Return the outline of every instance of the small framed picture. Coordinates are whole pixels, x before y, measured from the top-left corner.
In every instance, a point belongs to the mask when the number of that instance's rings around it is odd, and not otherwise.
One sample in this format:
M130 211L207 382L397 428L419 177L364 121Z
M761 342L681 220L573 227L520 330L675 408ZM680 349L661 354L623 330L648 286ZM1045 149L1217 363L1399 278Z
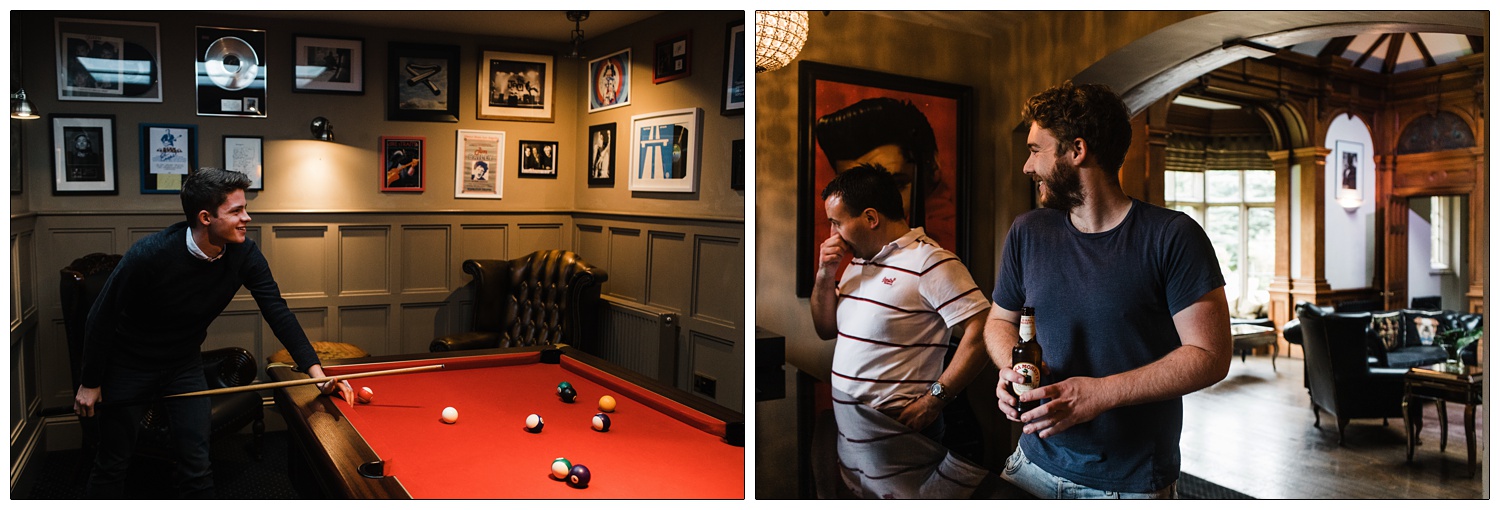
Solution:
M192 172L197 169L197 127L192 125L141 123L140 130L141 193L146 194L167 194L180 192L183 180Z
M60 18L55 20L55 32L57 39L57 71L58 99L64 101L162 102L159 25L154 23Z
M552 141L533 141L521 140L519 144L520 164L519 176L533 178L557 178L556 158L558 154L558 142Z
M653 79L653 83L658 84L686 77L691 74L691 50L692 42L691 31L659 40L655 44L655 59Z
M424 153L425 137L380 137L381 155L381 191L408 192L421 192L425 190Z
M587 159L588 163L588 186L593 187L613 187L615 182L615 173L616 123L610 123L590 126L589 130Z
M53 174L53 195L118 194L118 186L115 143L114 115L64 115L54 114L49 116L51 131Z
M399 121L458 122L459 67L459 47L455 45L423 45L391 42L389 46L389 72L387 120Z
M250 191L264 190L263 171L263 137L257 136L223 135L223 169L243 173L250 177L251 181Z
M505 133L497 131L458 130L455 160L455 198L501 199L503 190Z
M631 126L630 191L680 192L696 192L698 163L700 155L702 109L689 108L633 116Z
M743 19L730 23L726 33L725 68L721 104L721 115L743 114L745 106L745 87L746 51Z
M592 113L628 105L631 101L631 50L627 48L607 56L592 60L588 63L588 112Z
M363 39L357 39L296 35L294 39L294 54L293 91L309 93L364 94Z
M554 97L553 93L555 58L549 54L529 54L483 51L481 57L478 85L478 119L548 122L554 121L553 113Z

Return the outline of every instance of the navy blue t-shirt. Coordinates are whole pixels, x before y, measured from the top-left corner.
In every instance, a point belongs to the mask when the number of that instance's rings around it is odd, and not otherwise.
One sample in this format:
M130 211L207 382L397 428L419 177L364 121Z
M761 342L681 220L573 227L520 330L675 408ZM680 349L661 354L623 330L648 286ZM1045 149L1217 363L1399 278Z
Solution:
M1026 305L1035 308L1036 332L1050 371L1044 382L1051 383L1076 376L1103 377L1132 370L1158 360L1182 344L1171 317L1225 283L1213 248L1203 229L1187 215L1132 199L1131 209L1119 226L1102 233L1082 233L1072 225L1066 212L1040 208L1019 216L1008 233L992 299L997 306L1017 312ZM1027 433L1019 442L1031 461L1049 473L1095 489L1119 492L1154 492L1176 481L1180 468L1180 440L1183 411L1181 397L1105 411L1092 420L1045 439Z

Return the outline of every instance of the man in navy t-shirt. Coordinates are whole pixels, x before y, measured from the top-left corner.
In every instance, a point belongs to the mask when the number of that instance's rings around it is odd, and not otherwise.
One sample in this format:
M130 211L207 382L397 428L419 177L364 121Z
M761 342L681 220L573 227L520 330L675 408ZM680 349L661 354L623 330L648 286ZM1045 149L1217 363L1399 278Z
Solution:
M1117 174L1131 141L1130 117L1122 100L1105 86L1065 83L1032 97L1024 107L1030 155L1022 171L1037 182L1042 207L1017 218L1005 241L985 334L987 349L1000 370L999 408L1010 420L1023 422L1023 437L1001 476L1041 498L1173 498L1180 469L1181 396L1216 383L1226 376L1231 359L1231 339L1223 279L1212 245L1201 227L1187 215L1136 200L1123 193ZM1018 320L1021 307L1034 307L1036 339L1044 352L1044 386L1018 395L1021 401L1042 401L1039 407L1021 414L1007 385L1024 379L1011 369L1011 353L1018 340Z

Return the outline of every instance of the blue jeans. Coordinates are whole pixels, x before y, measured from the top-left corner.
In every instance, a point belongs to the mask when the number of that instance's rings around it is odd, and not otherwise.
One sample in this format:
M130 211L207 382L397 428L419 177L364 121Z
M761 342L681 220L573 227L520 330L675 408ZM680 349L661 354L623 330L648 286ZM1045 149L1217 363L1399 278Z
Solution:
M182 497L197 499L213 498L213 482L210 468L209 447L211 402L208 396L163 400L173 441L178 454L175 476ZM100 441L86 491L86 497L97 499L121 499L124 495L125 481L141 422L148 404L121 407L101 406L97 411L100 433ZM195 356L190 362L165 369L139 369L116 366L110 368L101 387L104 401L123 401L197 391L207 389L201 359Z
M1003 479L1039 498L1047 499L1177 499L1176 482L1156 492L1144 493L1126 493L1100 490L1087 487L1049 473L1032 463L1018 446L1013 454L1008 458L1002 475Z

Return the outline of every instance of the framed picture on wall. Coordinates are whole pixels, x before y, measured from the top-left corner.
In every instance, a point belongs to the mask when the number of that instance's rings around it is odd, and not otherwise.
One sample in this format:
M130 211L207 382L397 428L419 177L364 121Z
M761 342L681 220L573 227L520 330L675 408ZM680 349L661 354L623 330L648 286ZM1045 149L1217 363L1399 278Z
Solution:
M746 51L743 19L729 23L726 33L725 68L721 99L721 115L740 114L744 112L745 104Z
M478 77L478 119L548 122L553 122L555 58L549 54L530 54L482 51Z
M503 190L505 133L497 131L457 130L455 162L455 198L501 199Z
M56 68L59 101L162 102L159 25L155 23L60 18L55 21L57 52Z
M452 45L425 45L391 42L389 46L388 66L389 72L387 120L398 121L457 122L459 97L459 47Z
M691 72L691 50L692 42L691 31L678 34L655 42L654 49L655 60L653 70L653 83L659 84L689 76Z
M533 141L521 140L519 144L519 155L520 159L519 172L519 177L544 178L556 178L558 174L557 162L558 150L558 142L552 141Z
M588 163L588 186L593 187L614 187L616 168L615 164L616 134L616 123L611 123L590 126L588 140L588 152L586 156Z
M631 101L631 50L627 48L607 56L592 60L588 63L588 112L591 113L629 105Z
M632 116L630 154L630 191L674 192L691 193L697 191L698 168L701 157L701 140L702 110L698 108L687 108Z
M381 165L381 191L406 192L421 192L425 190L424 151L425 137L380 137Z
M196 30L196 70L197 112L198 116L266 117L268 112L267 97L268 60L266 34L265 30L223 28L198 26Z
M966 189L970 171L971 87L879 72L806 61L799 63L798 146L798 245L797 296L809 297L817 264L816 248L827 238L827 220L820 193L838 171L875 158L882 149L871 142L870 129L891 129L898 133L916 133L911 142L884 143L901 149L896 162L887 162L887 170L894 170L902 186L903 204L910 226L923 228L928 236L966 261L968 256ZM905 161L907 151L920 161Z
M181 192L183 180L198 167L197 158L197 127L193 125L141 123L139 127L140 133L140 149L141 193L146 194L164 194Z
M118 186L115 143L114 115L92 115L50 114L54 195L118 194Z
M294 53L293 92L345 94L364 94L363 39L358 39L297 35L294 39Z
M1341 204L1353 204L1362 202L1363 198L1360 183L1363 148L1362 144L1349 141L1335 140L1335 162L1337 166L1339 179L1336 196L1336 200Z
M224 135L222 139L223 145L223 169L246 174L251 180L250 191L264 190L263 159L263 137L256 136Z

